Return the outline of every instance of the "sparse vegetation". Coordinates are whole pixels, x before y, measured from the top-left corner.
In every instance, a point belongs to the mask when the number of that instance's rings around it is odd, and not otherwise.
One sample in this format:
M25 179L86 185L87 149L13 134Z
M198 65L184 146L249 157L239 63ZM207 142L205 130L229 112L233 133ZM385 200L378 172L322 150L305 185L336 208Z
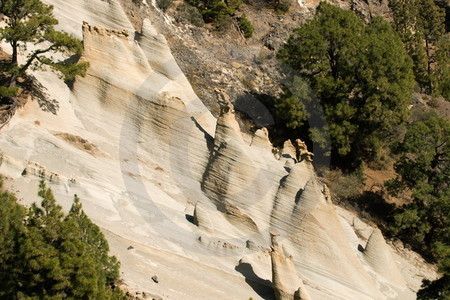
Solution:
M242 4L242 0L225 0L225 2L229 8L230 8L234 10L238 10L239 8Z
M192 6L198 9L198 10L202 16L204 23L210 23L214 24L217 29L222 30L230 27L231 23L237 25L242 32L245 38L248 38L252 36L254 29L252 24L245 14L242 14L239 18L237 15L239 8L242 4L242 0L229 0L225 1L219 0L189 0L188 3Z
M262 48L259 52L257 56L255 58L255 63L259 64L263 64L264 63L269 59L272 57L272 52L266 49Z
M267 3L272 9L274 9L276 14L283 14L288 12L290 7L291 7L292 1L293 0L268 0Z

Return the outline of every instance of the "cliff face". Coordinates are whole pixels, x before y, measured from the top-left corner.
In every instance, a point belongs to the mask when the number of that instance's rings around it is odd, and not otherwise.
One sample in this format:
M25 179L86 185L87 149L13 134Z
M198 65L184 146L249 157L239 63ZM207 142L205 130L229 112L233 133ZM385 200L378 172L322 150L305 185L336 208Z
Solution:
M350 225L336 212L324 185L316 178L309 153L303 147L286 144L280 155L274 155L265 129L258 130L254 135L243 135L236 120L233 105L219 89L215 91L221 101L220 115L216 120L196 95L172 56L164 37L157 33L150 21L144 21L141 32L135 32L117 2L96 0L71 2L47 0L55 9L61 28L84 39L84 59L91 64L86 77L77 79L71 90L53 74L36 71L34 75L40 83L46 97L28 103L3 130L0 136L1 161L0 172L12 179L12 186L27 201L36 200L38 181L45 177L66 210L70 205L73 194L78 194L89 217L102 228L111 245L111 250L122 262L123 278L130 289L172 299L194 299L267 298L274 294L299 299L413 299L414 295L405 283L388 246L377 231L372 236L363 254L357 250L359 241ZM281 233L275 245L270 238L270 230ZM57 113L53 114L41 109L52 104ZM158 285L151 280L152 275L158 275Z

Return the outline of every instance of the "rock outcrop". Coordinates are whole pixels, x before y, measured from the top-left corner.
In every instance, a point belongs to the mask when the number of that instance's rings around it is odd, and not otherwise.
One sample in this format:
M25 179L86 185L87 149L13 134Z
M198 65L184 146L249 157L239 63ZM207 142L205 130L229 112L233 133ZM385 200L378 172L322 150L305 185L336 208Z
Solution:
M54 6L54 15L59 19L58 29L63 30L81 39L82 37L81 25L83 21L101 27L119 31L125 30L130 33L134 33L134 28L128 20L120 4L117 0L99 1L81 0L74 2L69 2L62 0L43 0L44 3Z
M124 280L134 289L175 299L207 297L217 299L260 297L257 291L235 267L243 256L256 258L250 261L242 260L241 264L264 275L270 272L267 249L271 246L273 285L280 299L389 299L394 293L386 293L377 280L382 277L383 284L396 292L405 287L397 273L394 277L384 271L390 250L377 233L373 233L362 256L343 228L325 186L317 178L312 163L313 156L301 141L287 142L283 149L274 150L268 138L267 129L261 128L252 135L241 134L230 99L220 90L215 91L222 107L217 121L196 95L172 55L164 37L146 20L139 32L134 31L117 1L83 0L78 1L44 0L54 5L60 28L83 39L85 49L82 59L91 63L85 78L77 78L71 90L54 74L38 71L33 73L51 97L59 101L59 110L54 114L43 112L35 102L29 102L2 131L0 138L1 160L0 171L14 180L14 188L28 204L37 199L36 192L40 178L51 179L50 185L64 208L69 208L74 194L80 195L86 213L102 228L110 243L112 252L121 260ZM103 155L92 155L58 136L62 132L89 142ZM281 232L280 241L269 239L269 230ZM149 274L158 274L158 284L154 284ZM268 284L269 277L263 275L262 282ZM414 299L407 292L405 299ZM131 243L134 251L126 250Z
M267 231L269 214L272 204L272 198L276 188L276 179L283 170L273 171L269 168L276 164L276 160L267 148L270 144L267 135L262 131L257 132L256 142L247 144L242 135L235 117L233 106L227 97L219 92L219 102L221 106L220 115L217 121L216 130L214 137L214 146L202 180L202 189L205 193L216 205L219 210L224 212L227 217L231 217L237 226L235 215L242 216L240 224L244 225L243 229L252 232Z
M371 267L380 275L386 279L391 283L395 284L401 287L405 285L405 282L398 268L396 263L393 258L386 243L380 230L377 227L372 233L369 238L363 253L366 260Z
M272 275L272 281L276 299L279 300L290 300L294 299L299 300L309 300L311 299L307 292L301 279L297 276L293 255L287 255L281 244L277 240L278 233L270 232L271 238L271 253Z

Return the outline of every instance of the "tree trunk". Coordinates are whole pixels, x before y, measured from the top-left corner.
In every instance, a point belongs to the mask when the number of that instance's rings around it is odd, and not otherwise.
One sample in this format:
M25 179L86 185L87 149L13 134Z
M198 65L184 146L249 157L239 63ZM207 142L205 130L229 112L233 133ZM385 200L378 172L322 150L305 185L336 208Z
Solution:
M425 39L426 46L427 64L427 75L428 87L428 91L430 95L432 94L432 90L433 90L432 86L431 73L431 67L432 61L431 63L430 45L428 39Z
M12 47L12 55L11 62L14 67L18 65L18 48L17 41L13 41L10 43Z
M18 46L17 41L13 41L9 44L11 44L12 50L11 67L12 69L16 69L18 66ZM17 70L13 70L9 82L9 87L12 87L16 85L17 74L16 73Z

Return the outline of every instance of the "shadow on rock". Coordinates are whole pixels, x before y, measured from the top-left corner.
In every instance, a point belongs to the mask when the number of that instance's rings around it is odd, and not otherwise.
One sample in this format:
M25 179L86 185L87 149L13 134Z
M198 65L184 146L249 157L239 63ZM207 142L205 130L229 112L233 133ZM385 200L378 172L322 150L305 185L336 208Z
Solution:
M194 216L193 215L185 214L185 217L187 221L195 225L196 225L194 220Z
M56 115L58 110L59 110L59 102L55 99L51 99L49 94L48 94L47 90L37 79L33 78L32 81L31 95L37 100L40 107L43 111L52 113L52 114Z
M245 278L246 283L262 298L266 300L274 300L275 296L272 283L270 280L266 280L259 277L254 271L252 266L248 263L241 263L235 267L235 270L242 274Z

